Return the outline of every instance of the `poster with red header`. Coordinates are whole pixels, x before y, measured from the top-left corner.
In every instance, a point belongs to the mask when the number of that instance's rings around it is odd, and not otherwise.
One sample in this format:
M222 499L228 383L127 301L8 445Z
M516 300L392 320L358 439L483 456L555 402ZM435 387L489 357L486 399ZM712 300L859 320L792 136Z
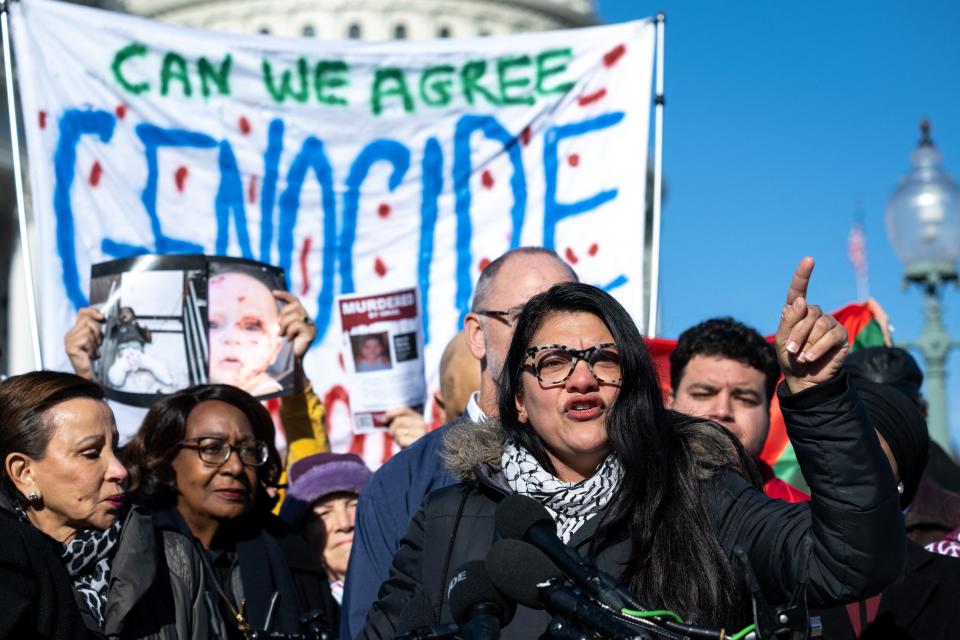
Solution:
M337 298L337 306L343 339L343 360L348 379L353 429L356 434L368 433L387 428L384 412L397 407L410 407L418 411L423 411L426 394L426 384L424 371L422 326L418 292L414 287L380 294L344 295Z

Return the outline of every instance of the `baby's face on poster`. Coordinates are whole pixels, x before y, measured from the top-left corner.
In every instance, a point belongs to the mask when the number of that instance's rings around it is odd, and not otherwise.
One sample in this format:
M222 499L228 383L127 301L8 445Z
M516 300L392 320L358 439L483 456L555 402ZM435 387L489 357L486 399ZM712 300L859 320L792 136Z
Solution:
M257 279L242 273L223 273L210 278L208 285L210 357L210 382L228 384L250 391L262 384L262 377L276 358L282 345L279 329L277 303L269 289Z

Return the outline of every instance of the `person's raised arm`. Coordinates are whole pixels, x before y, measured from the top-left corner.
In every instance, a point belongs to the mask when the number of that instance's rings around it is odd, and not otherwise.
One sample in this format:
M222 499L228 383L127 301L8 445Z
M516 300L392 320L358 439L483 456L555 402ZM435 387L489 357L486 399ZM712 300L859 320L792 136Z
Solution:
M791 505L765 496L738 474L724 471L710 489L715 492L710 503L722 546L730 555L738 545L743 548L769 602L784 603L804 576L809 580L806 592L811 606L824 606L856 600L875 594L898 577L905 556L903 520L895 481L863 405L841 371L849 347L845 328L806 300L814 260L804 257L793 277L776 336L776 348L785 379L778 390L781 409L800 467L811 490L811 503ZM809 559L803 551L806 539L812 542Z
M288 444L287 467L305 456L330 450L328 437L323 424L324 408L305 375L302 364L303 358L317 335L316 326L296 296L288 291L276 290L272 293L278 300L284 303L279 315L280 335L292 343L295 359L295 384L294 393L282 399L280 413Z

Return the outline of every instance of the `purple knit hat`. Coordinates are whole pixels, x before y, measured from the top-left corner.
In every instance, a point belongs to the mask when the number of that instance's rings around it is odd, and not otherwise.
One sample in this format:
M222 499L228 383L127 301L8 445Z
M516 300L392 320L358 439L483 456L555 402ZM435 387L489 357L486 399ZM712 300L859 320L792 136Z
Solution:
M288 489L279 515L292 524L298 524L312 503L330 494L344 492L359 494L373 475L361 458L355 454L320 453L305 457L293 464L288 471Z

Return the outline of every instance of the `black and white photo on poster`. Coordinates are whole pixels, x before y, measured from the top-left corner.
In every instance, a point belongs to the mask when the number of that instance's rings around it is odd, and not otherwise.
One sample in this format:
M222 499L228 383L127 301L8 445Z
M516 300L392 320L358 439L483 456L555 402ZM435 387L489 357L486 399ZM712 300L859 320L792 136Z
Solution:
M201 256L140 256L132 258L93 265L90 300L105 316L100 356L95 362L95 372L108 397L127 404L149 407L158 397L186 387L207 381L206 350L206 332L204 327L206 266Z

